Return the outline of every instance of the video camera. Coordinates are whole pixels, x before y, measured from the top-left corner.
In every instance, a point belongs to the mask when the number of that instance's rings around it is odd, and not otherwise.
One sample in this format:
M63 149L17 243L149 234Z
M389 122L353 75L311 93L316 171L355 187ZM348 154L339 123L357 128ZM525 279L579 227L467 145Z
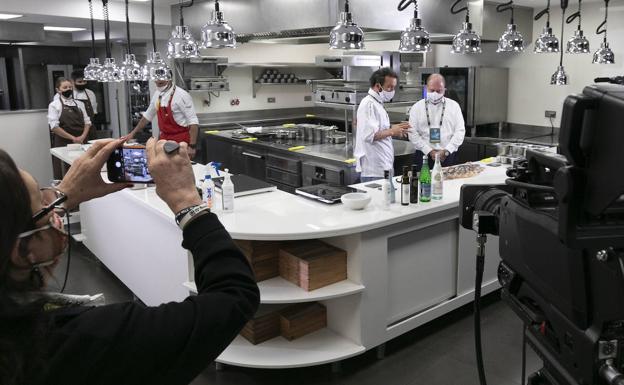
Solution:
M560 132L560 155L529 150L525 160L508 171L506 184L489 186L466 185L462 187L460 220L463 227L474 230L483 238L488 234L499 235L499 251L502 260L498 269L498 278L502 288L501 296L524 322L526 340L544 362L543 368L529 377L529 384L624 385L624 244L624 85L606 84L587 86L580 95L569 96L564 102Z

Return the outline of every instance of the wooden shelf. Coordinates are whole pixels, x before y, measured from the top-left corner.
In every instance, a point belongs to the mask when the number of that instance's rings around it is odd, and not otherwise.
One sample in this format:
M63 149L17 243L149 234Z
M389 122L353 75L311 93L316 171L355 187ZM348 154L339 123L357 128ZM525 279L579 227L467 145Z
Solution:
M280 277L276 277L265 281L259 282L258 285L260 289L261 299L261 303L266 304L281 304L309 302L333 299L355 294L362 292L365 288L363 285L357 284L349 280L345 280L313 291L306 291ZM194 282L187 282L183 284L193 293L198 293Z
M243 367L273 369L283 369L320 365L346 359L362 353L366 350L363 346L359 345L348 339L343 337L328 329L323 329L293 341L289 341L280 336L257 345L253 345L239 335L216 360L219 363Z

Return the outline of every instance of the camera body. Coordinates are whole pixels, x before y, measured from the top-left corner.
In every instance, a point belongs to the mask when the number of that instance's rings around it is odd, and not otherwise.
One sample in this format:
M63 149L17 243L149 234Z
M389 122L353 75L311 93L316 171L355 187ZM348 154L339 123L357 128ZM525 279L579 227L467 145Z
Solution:
M460 222L463 227L485 234L499 235L500 264L498 273L503 298L524 322L528 342L544 361L544 368L533 377L535 384L622 384L624 377L618 372L624 372L624 172L620 169L624 163L624 86L603 85L586 87L583 94L568 97L564 104L560 134L560 155L528 151L526 160L508 171L509 178L504 185L462 187Z

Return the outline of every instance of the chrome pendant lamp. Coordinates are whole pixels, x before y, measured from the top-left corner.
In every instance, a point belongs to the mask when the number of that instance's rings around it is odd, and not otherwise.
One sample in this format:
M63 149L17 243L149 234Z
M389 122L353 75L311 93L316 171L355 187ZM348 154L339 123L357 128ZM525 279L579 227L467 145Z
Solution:
M551 76L551 80L550 85L568 85L568 77L565 71L563 64L563 50L560 50L560 58L559 65L556 72ZM568 0L561 0L562 15L561 26L561 39L563 39L565 22L565 15L568 3Z
M517 30L517 26L514 22L514 9L513 0L512 0L504 4L499 4L496 8L497 12L511 11L511 18L506 30L502 35L498 43L498 47L496 52L502 53L509 52L520 52L524 51L524 37Z
M451 14L457 14L465 11L466 13L465 21L462 26L462 29L454 36L451 48L451 53L464 54L482 53L481 42L481 38L477 33L472 30L472 25L469 18L469 9L468 5L460 9L455 8L464 0L456 0L451 9Z
M402 0L398 7L398 11L404 11L412 2L414 5L414 16L411 20L410 25L406 30L402 32L400 39L399 52L415 52L422 53L431 52L432 48L431 49L430 37L429 33L422 27L422 23L418 13L418 0Z
M120 68L121 76L123 80L128 81L135 81L142 80L143 76L141 67L136 60L135 55L131 53L131 40L130 31L129 8L129 0L125 0L126 22L127 44L127 52Z
M160 53L157 49L156 43L155 20L155 0L151 0L151 27L153 51L148 53L148 57L145 64L142 69L143 80L154 80L152 81L161 80L172 80L172 72L168 65L162 58Z
M236 48L237 43L236 39L237 35L231 26L223 19L223 14L220 10L219 0L215 0L215 10L210 21L209 21L201 28L201 48Z
M187 4L181 3L179 5L180 25L176 26L172 32L172 35L167 44L167 57L176 59L193 58L199 57L198 45L191 32L190 27L184 25L183 8L190 7L194 4L194 0L190 0Z
M340 18L336 26L330 31L329 42L329 49L336 49L349 50L352 49L364 49L364 31L355 23L353 21L352 15L350 11L349 0L345 0L345 4L344 11L340 13Z
M614 64L615 60L614 53L609 46L607 38L607 24L609 0L605 0L605 18L603 22L599 25L596 31L597 34L603 34L603 40L600 48L594 53L593 58L593 63L598 64Z
M101 74L100 74L102 67L99 60L96 56L94 26L93 7L92 0L89 0L89 7L91 30L91 45L92 53L89 65L86 66L84 70L84 79L90 81L99 81Z
M582 29L581 16L581 1L583 0L578 0L578 10L575 14L570 15L566 21L569 24L578 18L578 24L577 29L574 33L573 37L567 41L567 45L566 52L570 54L581 54L590 53L590 45L589 40L585 37Z
M122 76L120 71L111 53L110 34L110 25L108 5L109 0L102 0L103 6L103 11L105 23L105 34L106 56L102 69L100 73L101 75L99 81L102 82L122 82Z
M538 38L535 42L534 53L555 53L559 52L559 40L553 33L552 29L550 25L550 0L547 0L547 7L536 15L534 19L536 21L543 17L545 15L547 15L546 25Z

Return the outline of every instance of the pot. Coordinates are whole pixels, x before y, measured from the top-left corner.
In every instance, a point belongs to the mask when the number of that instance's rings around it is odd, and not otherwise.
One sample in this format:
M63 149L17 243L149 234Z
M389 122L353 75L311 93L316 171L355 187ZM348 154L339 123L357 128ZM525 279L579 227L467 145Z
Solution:
M293 130L286 129L284 130L279 130L275 131L275 137L279 139L296 139L297 137L297 131L293 129Z
M304 139L305 140L309 141L313 141L314 139L314 135L315 127L318 127L318 125L312 124L300 124L299 127L302 131L302 135Z
M335 126L319 126L315 128L314 133L314 142L319 144L323 144L328 142L330 138L337 129L337 127Z
M511 149L512 143L506 142L496 143L498 151L498 156L506 156L511 154Z

